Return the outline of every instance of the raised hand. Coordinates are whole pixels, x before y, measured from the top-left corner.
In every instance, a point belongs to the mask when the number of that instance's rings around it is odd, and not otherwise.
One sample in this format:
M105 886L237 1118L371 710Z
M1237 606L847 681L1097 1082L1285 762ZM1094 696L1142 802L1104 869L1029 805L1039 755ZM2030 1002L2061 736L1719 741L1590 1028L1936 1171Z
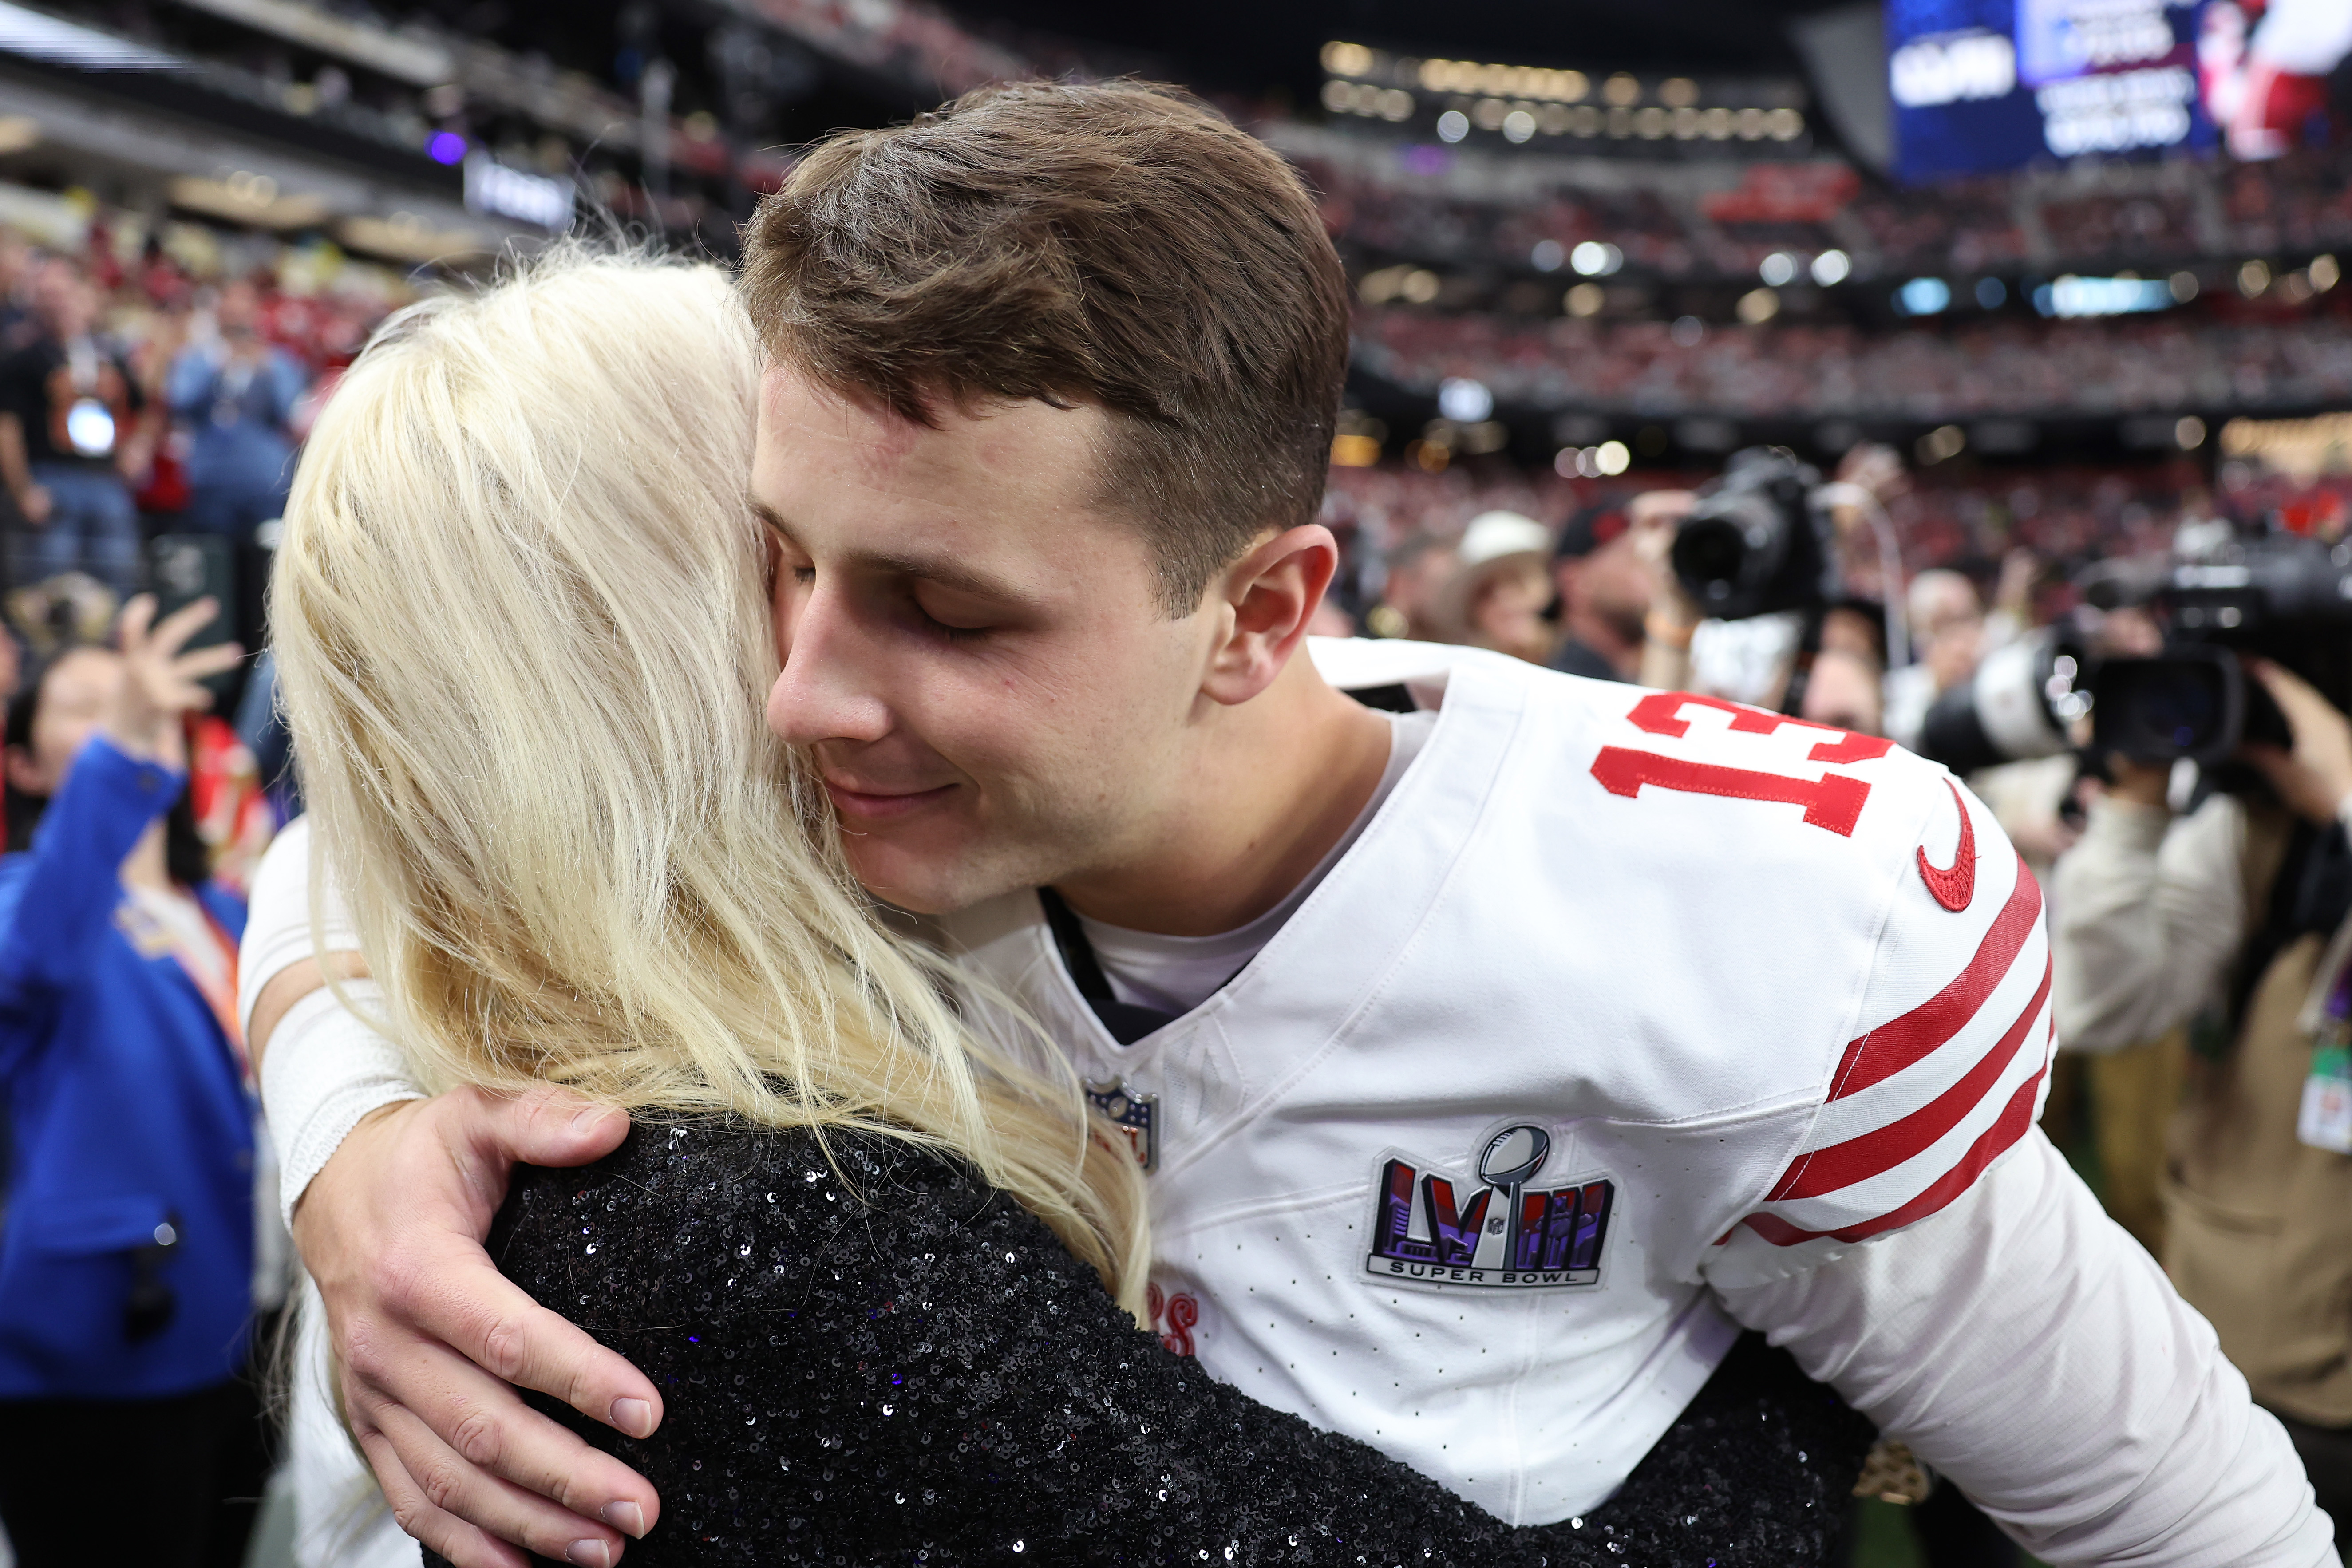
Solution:
M2324 827L2336 820L2352 789L2352 722L2306 681L2267 659L2247 659L2247 667L2263 684L2287 720L2293 738L2291 749L2259 743L2248 743L2244 750L2286 805L2307 820Z
M189 638L215 617L219 607L212 598L201 598L155 624L156 599L151 595L140 595L127 604L118 625L118 644L123 659L120 681L100 724L105 734L118 748L134 756L176 760L176 728L184 713L210 707L213 695L198 682L235 667L243 657L243 648L233 641L182 653Z

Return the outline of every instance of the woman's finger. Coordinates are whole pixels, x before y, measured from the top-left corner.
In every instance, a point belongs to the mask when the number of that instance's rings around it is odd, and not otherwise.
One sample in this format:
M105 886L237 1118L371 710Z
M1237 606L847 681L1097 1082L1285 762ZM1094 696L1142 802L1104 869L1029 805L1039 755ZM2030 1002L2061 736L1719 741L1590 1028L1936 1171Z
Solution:
M142 593L125 603L118 621L117 631L118 646L126 654L135 653L144 647L157 605L155 595Z
M371 1426L356 1429L354 1435L390 1506L396 1524L405 1532L459 1568L530 1568L527 1554L433 1505L401 1460L395 1447L381 1430Z
M245 654L241 645L230 642L209 646L178 656L172 663L171 671L173 676L184 680L196 680L234 668L243 660Z
M153 654L168 658L177 654L194 634L217 616L218 603L209 595L198 599L174 612L157 626L149 645ZM150 600L150 614L153 606Z

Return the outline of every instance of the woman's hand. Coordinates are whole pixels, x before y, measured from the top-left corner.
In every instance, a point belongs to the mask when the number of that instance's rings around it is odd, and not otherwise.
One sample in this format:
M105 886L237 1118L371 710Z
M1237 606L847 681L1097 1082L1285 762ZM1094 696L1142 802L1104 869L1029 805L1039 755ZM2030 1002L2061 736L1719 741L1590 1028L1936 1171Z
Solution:
M243 648L233 641L182 653L189 638L215 617L219 606L210 596L194 602L156 624L154 595L140 595L128 603L119 622L118 641L123 662L121 679L101 722L102 731L113 744L132 757L179 761L178 723L184 713L210 707L212 695L199 681L234 668L243 657Z

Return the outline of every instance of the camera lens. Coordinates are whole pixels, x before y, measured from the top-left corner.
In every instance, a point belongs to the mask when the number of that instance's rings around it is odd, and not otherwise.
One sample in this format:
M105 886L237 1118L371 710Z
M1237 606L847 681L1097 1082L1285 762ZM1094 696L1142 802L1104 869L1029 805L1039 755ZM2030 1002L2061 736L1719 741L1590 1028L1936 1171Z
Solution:
M1673 543L1673 563L1677 575L1685 584L1701 590L1696 595L1703 604L1727 597L1739 584L1748 552L1745 531L1728 518L1697 518L1685 524Z

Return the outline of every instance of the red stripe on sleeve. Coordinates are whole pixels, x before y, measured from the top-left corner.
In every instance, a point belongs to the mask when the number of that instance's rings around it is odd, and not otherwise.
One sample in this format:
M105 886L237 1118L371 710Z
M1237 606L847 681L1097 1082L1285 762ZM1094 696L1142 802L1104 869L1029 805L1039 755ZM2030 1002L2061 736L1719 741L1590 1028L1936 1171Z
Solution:
M1929 1103L1891 1123L1833 1146L1797 1157L1766 1201L1819 1196L1883 1173L1927 1149L1957 1125L1991 1089L2011 1063L2048 999L2052 983L2051 965L2047 960L2040 985L2016 1021L1969 1072Z
M1991 925L1967 968L1937 994L1916 1008L1852 1041L1840 1062L1828 1100L1839 1100L1885 1079L1931 1053L1966 1026L2005 975L2032 934L2042 910L2039 886L2021 858L2012 894Z
M1990 1162L2021 1137L2032 1122L2036 1095L2048 1068L2046 1065L2019 1087L1999 1119L1974 1143L1964 1160L1917 1196L1887 1214L1835 1231L1824 1232L1805 1231L1770 1214L1749 1214L1743 1222L1774 1246L1792 1246L1828 1236L1845 1242L1857 1242L1907 1225L1938 1211L1966 1190Z

